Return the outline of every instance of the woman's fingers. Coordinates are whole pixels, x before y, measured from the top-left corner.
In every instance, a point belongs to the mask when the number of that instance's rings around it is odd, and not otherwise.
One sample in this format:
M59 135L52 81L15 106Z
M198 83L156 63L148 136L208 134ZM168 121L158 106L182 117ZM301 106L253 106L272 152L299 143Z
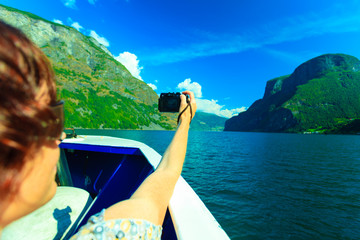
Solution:
M186 96L182 94L181 96L180 94L180 101L181 99L180 106L179 112L183 112L181 111L187 106L186 97Z
M195 98L193 92L189 91L184 91L180 97L181 100L180 107L179 111L180 115L178 119L179 122L179 120L184 121L184 120L190 122L194 116L196 111L196 105ZM187 96L189 96L190 100L188 103L187 99Z
M195 103L195 97L193 92L189 91L186 91L182 92L182 94L187 95L189 95L190 99L191 104L192 103Z
M194 93L190 91L185 91L181 93L188 95L190 98L190 103L192 107L192 113L194 118L194 116L197 108L196 103Z

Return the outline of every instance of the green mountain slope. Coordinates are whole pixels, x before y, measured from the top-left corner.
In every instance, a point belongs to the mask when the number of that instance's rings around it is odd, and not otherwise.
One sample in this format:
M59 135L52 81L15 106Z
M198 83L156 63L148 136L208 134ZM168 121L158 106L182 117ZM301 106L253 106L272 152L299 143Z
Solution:
M144 82L133 77L125 67L117 61L107 49L93 38L82 34L73 28L47 21L35 15L0 5L0 19L20 29L36 44L41 48L51 61L56 74L59 97L65 100L66 127L129 129L174 129L176 125L176 117L168 114L160 114L157 110L157 94Z
M274 79L267 82L265 93L263 98L257 101L245 112L228 120L225 125L225 131L254 131L277 132L318 132L322 133L343 132L339 129L347 129L346 125L355 124L354 120L360 118L360 62L357 58L343 54L327 54L312 59L301 65L290 75ZM357 129L354 126L350 129Z
M212 114L201 112L197 112L191 123L191 127L190 130L201 131L223 131L225 122L227 118L220 117L214 114Z

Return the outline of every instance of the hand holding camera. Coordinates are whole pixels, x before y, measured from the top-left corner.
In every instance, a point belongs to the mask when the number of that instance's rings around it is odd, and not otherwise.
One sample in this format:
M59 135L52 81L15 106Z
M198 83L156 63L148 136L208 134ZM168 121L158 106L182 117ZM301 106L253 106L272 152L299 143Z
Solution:
M189 124L190 123L194 116L196 111L196 104L194 94L190 91L185 91L180 94L179 92L175 93L161 93L159 100L159 105L158 107L160 112L179 112L178 123L188 119L190 120Z

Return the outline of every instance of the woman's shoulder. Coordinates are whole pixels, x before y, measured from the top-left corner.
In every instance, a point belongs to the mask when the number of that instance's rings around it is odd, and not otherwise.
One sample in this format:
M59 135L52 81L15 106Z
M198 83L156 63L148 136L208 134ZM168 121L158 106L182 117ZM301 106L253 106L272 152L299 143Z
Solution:
M98 240L107 239L149 239L153 240L161 239L162 227L154 224L146 220L138 219L120 219L104 220L105 208L102 211L96 214L89 218L87 224L80 228L80 230L69 240L77 240L94 239Z

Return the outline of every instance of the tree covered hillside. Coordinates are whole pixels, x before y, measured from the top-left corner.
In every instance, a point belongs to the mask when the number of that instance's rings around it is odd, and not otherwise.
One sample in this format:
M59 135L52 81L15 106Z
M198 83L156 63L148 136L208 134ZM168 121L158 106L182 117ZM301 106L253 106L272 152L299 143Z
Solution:
M337 71L335 72L326 72L322 77L313 79L306 84L298 87L297 94L292 97L284 106L293 112L295 117L301 124L294 126L292 130L297 132L302 131L332 131L349 123L355 119L360 118L360 72L344 71Z
M93 38L82 34L73 28L48 21L30 13L0 5L0 19L22 30L34 43L38 45L49 58L56 74L59 97L65 100L66 127L87 128L139 129L174 129L176 125L176 116L165 114L160 114L157 109L157 94L144 82L133 77L127 69L115 59L107 49Z
M225 130L230 131L254 131L277 132L296 132L341 133L341 129L347 129L346 126L350 124L352 130L356 129L354 120L360 119L360 61L355 57L343 54L325 54L310 60L300 65L292 74L274 79L267 82L265 93L263 98L257 101L245 112L241 113L237 116L230 119L226 122Z
M218 115L201 112L197 112L194 118L191 123L191 127L190 130L203 131L223 131L225 123L227 119L227 118L216 116Z

